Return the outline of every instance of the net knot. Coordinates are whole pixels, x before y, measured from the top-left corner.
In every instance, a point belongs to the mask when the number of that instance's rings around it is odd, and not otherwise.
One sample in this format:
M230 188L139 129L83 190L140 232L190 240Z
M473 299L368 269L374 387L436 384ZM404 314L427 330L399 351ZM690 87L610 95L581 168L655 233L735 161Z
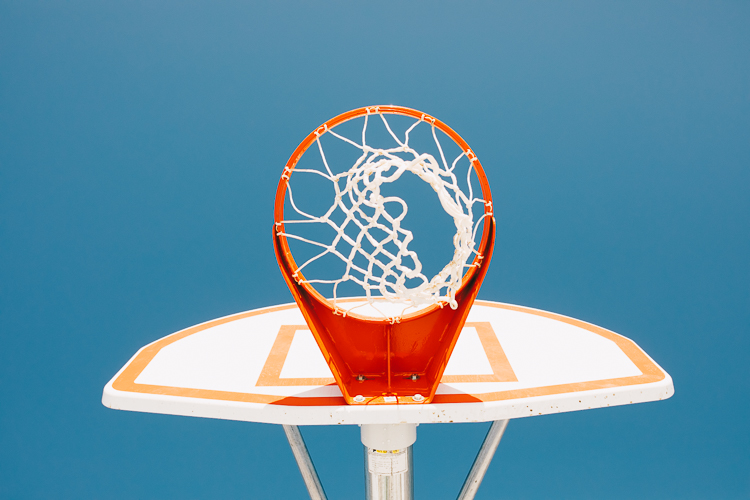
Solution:
M314 133L318 138L322 135L328 131L328 129L327 124L323 124L314 131Z
M433 117L426 114L422 113L420 120L423 121L429 121L433 126L434 124L436 119Z

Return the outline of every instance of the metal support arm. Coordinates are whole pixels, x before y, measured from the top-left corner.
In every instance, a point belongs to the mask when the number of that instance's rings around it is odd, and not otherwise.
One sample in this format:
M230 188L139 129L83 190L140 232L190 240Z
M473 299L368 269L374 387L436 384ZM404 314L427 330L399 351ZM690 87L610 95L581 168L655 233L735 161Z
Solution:
M500 420L492 423L459 494L458 500L473 500L484 477L507 426L509 420ZM325 493L299 429L297 425L282 425L310 496L312 500L327 500ZM413 467L411 461L411 447L412 439L408 439L405 450L406 454L406 467L401 475L408 477L406 489L397 497L405 499L411 498L413 494ZM380 474L373 476L369 470L368 466L370 458L366 448L365 465L368 498L375 498L370 490L375 486L372 477L380 478ZM383 492L390 499L390 488L386 488ZM393 474L387 474L383 477L390 479ZM378 490L377 499L381 497L379 488L374 488Z
M283 428L301 473L311 499L312 500L327 500L325 493L298 426L294 425L283 425Z
M492 423L488 432L459 494L458 500L473 500L495 453L508 423L508 420L499 420Z

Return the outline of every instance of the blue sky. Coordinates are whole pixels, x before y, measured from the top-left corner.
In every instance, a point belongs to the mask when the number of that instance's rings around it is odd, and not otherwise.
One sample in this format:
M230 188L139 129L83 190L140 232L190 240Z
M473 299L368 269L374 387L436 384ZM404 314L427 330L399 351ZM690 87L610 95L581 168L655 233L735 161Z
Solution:
M305 134L333 115L368 104L398 104L423 110L450 124L470 143L486 168L498 213L498 245L480 297L540 308L592 322L632 338L674 377L676 395L664 402L512 420L477 498L745 498L750 497L747 357L750 347L750 5L743 2L414 2L410 3L90 2L65 3L1 2L0 7L0 339L0 497L9 498L304 498L305 490L281 430L277 426L113 411L100 405L102 387L139 347L174 331L215 317L292 300L275 263L270 236L274 190L285 161ZM454 498L489 424L421 425L415 451L417 498ZM356 427L302 429L330 499L357 498L363 493L362 452Z

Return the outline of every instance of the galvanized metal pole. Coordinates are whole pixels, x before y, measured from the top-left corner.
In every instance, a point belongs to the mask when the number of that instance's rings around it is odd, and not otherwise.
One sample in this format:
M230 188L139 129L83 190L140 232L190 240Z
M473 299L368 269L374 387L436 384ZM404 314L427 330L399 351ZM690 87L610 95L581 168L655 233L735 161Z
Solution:
M414 479L412 446L399 450L391 451L371 449L365 446L364 450L365 474L365 500L414 500ZM403 466L398 470L390 464L400 462ZM391 470L382 470L386 468Z
M473 500L476 494L498 446L509 421L507 420L493 421L469 473L458 496L458 500Z
M361 425L361 436L364 447L364 470L365 476L366 500L414 500L414 477L412 451L412 446L416 439L416 424L405 424L377 425Z
M312 500L327 500L325 493L298 426L294 425L282 425L301 473L311 499Z

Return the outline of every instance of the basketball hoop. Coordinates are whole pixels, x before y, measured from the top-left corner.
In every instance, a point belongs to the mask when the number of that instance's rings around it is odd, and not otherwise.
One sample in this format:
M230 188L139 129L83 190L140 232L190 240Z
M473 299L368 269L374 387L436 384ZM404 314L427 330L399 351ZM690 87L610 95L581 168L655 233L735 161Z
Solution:
M439 120L415 110L389 105L352 110L321 125L298 146L282 173L276 195L273 238L278 264L296 302L246 311L204 322L168 335L141 348L103 389L102 403L112 409L281 424L312 500L327 499L298 425L359 425L364 452L365 491L367 500L413 500L414 494L413 446L419 423L493 422L457 498L473 500L510 419L661 400L675 394L671 377L631 340L593 324L554 313L511 304L475 300L492 255L495 227L490 189L479 160L461 137ZM433 239L420 248L425 228L434 230L444 212L449 216L453 247L448 264L434 268L441 244ZM436 196L440 208L428 208L429 199L417 194L425 182ZM344 144L347 154L331 154L330 144ZM404 198L421 201L406 218L409 207ZM372 139L372 123L384 127ZM356 290L360 297L345 297L347 288ZM319 154L304 154L315 144ZM423 264L417 252L429 253ZM310 158L320 165L308 168ZM472 189L472 173L479 189Z
M335 117L317 128L297 147L283 171L276 194L273 235L278 264L348 404L430 403L485 274L492 254L495 230L490 188L479 160L465 141L445 123L416 110L395 106L378 106L357 109ZM430 185L455 226L453 259L432 277L424 276L418 254L409 248L414 235L401 225L409 207L401 197L384 195L381 189L399 181L407 171ZM303 173L317 176L331 182L335 197L324 213L315 215L298 208L293 198L292 178ZM320 139L327 134L355 148L359 156L342 170L330 166ZM342 277L322 279L306 276L308 266L325 257L333 257L345 265ZM373 147L368 142L368 124L372 118L381 120L393 143L390 147ZM409 137L419 127L429 127L437 154L414 150ZM295 262L289 244L290 239L310 245L318 252L300 265ZM294 233L294 224L316 224L331 235L331 242ZM303 154L316 143L323 166L319 170L298 167ZM335 127L359 118L363 121L360 141L336 132ZM398 115L415 119L401 136L393 131L385 115ZM363 299L344 299L338 296L339 285L353 283L362 287ZM460 152L448 162L438 132L452 140ZM465 188L459 186L458 165L467 164ZM472 171L481 188L481 198L473 196ZM332 297L327 299L315 286L331 285ZM287 201L296 218L284 218ZM474 208L481 208L481 216L474 218ZM474 243L481 228L481 242Z

